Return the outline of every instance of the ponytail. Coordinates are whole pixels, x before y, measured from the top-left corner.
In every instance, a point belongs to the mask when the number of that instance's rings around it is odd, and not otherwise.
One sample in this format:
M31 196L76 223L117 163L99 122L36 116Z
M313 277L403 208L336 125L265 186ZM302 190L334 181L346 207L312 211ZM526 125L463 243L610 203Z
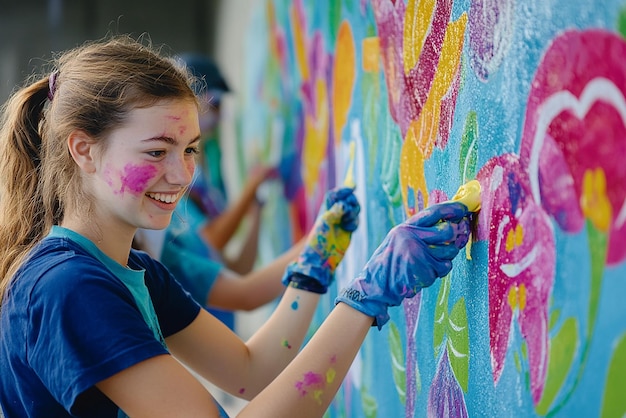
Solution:
M46 219L42 196L39 186L42 140L41 136L44 110L48 99L49 87L48 76L15 93L2 108L2 119L0 127L0 296L3 297L12 276L30 249L46 234L52 223L52 219Z

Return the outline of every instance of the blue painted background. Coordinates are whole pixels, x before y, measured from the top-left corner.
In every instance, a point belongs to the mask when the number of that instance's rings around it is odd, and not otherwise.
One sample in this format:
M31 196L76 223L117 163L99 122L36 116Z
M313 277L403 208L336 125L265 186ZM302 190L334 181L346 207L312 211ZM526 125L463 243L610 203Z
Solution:
M279 164L284 182L270 189L263 231L262 254L268 258L282 250L311 226L324 191L342 183L347 172L353 173L363 210L361 224L337 276L337 285L321 303L312 332L332 308L337 289L357 273L391 227L426 205L450 198L464 181L477 178L483 186L483 203L470 255L460 254L450 275L391 312L391 321L381 332L372 329L327 417L516 416L625 416L626 405L626 303L626 231L624 227L626 188L626 148L625 77L624 3L620 1L448 1L270 0L260 3L246 32L244 89L240 109L241 144L239 162L242 166L258 161ZM438 61L422 57L422 66L431 74L443 73L441 63L460 58L457 71L440 85L457 99L441 104L439 118L407 111L401 96L412 92L397 78L408 55L434 47ZM443 25L431 22L430 32L451 32L456 21L461 47L444 54L440 44L412 45L421 27L409 24L446 5L451 9ZM531 135L550 109L545 103L558 92L567 91L573 96L555 107L575 104L586 85L594 98L583 121L564 111L552 120L547 135ZM430 145L415 146L421 135L411 133L412 122L438 124L448 121L449 130L423 140ZM528 151L540 138L544 142L536 161ZM336 78L350 65L347 79ZM339 106L335 94L349 101ZM346 121L335 129L337 119Z

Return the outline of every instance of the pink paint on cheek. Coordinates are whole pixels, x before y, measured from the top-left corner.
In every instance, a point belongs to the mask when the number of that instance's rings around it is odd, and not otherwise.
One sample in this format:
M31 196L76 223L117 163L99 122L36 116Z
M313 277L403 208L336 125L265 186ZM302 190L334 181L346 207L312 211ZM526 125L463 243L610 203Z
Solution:
M154 177L157 172L157 168L151 165L141 165L127 164L124 168L124 173L120 180L122 184L120 191L123 194L126 189L135 194L138 194L144 191L148 182Z

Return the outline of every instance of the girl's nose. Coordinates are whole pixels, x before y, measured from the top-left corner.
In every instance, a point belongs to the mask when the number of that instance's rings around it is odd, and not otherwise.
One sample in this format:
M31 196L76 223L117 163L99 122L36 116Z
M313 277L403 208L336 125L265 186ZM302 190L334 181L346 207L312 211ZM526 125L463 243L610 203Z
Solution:
M168 183L183 186L188 186L192 181L195 168L195 161L193 158L185 157L180 157L176 158L173 158L167 168L166 179Z

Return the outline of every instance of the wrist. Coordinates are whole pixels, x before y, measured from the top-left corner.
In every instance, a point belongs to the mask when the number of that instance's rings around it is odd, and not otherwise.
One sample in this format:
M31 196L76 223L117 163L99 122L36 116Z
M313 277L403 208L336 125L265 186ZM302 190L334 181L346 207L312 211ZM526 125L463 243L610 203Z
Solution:
M305 289L317 289L317 293L326 293L327 289L334 277L334 273L327 267L305 262L296 261L289 264L286 269L281 282L286 286L289 286L291 282L296 281L294 287L299 286L298 288Z
M298 273L294 273L290 278L288 286L291 287L319 294L325 294L327 291L327 287L323 285L317 280L311 277Z
M382 300L377 300L376 297L369 297L366 291L361 290L358 281L357 286L353 286L342 289L340 293L335 300L335 305L341 302L366 315L373 319L372 326L376 326L380 330L390 319L388 312L389 304Z

